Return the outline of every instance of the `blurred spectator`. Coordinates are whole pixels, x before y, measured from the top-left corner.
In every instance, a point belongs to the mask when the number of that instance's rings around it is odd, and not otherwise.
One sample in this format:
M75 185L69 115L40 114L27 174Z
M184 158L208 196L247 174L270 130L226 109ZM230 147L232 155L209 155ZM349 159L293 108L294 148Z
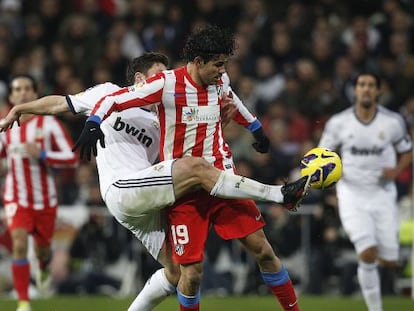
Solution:
M123 244L116 240L116 236L113 235L110 223L114 221L113 218L106 218L98 213L94 214L92 213L88 222L80 228L69 250L69 272L67 278L63 279L57 284L58 292L62 294L79 294L84 293L91 294L114 293L120 290L121 280L113 277L105 271L107 265L117 260L120 256Z
M282 73L278 72L275 66L275 64L272 58L268 56L259 56L256 62L256 75L257 79L255 89L254 91L256 95L257 99L255 110L259 116L264 114L270 101L278 97L283 90L285 85L285 79Z
M352 18L350 25L346 28L342 34L342 41L345 46L350 47L355 45L368 50L371 54L376 52L381 40L381 34L377 29L370 25L366 17L359 15Z

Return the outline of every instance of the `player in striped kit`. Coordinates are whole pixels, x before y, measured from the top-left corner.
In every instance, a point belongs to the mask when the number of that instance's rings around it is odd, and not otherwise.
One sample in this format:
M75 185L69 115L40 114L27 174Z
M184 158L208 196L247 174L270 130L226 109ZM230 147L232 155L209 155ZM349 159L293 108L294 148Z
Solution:
M0 152L7 157L7 174L5 178L3 193L3 200L8 227L12 238L12 253L13 261L12 266L13 284L19 300L18 311L26 311L30 310L29 296L28 291L30 279L30 266L27 258L28 234L32 235L34 239L35 253L38 260L38 269L36 279L37 285L40 291L45 290L48 282L48 264L51 258L50 246L53 235L58 201L52 168L73 167L77 165L78 159L71 150L72 142L69 134L55 117L49 116L41 116L25 115L21 120L21 126L10 129L0 135ZM37 98L37 83L31 76L19 75L11 79L9 99L11 104L17 106Z
M184 49L184 55L188 62L186 66L172 70L164 71L148 79L146 84L124 88L98 101L76 144L89 156L99 138L103 143L103 136L99 126L101 120L106 119L113 111L123 111L127 108L158 104L161 136L160 153L161 160L178 159L187 156L201 156L217 168L224 171L234 173L234 167L230 150L223 138L220 116L220 105L229 93L229 82L225 72L225 65L234 48L234 39L231 35L214 26L208 27L190 36ZM181 264L181 275L177 291L181 311L199 310L200 293L199 288L201 282L203 253L209 227L211 224L223 239L239 239L256 260L265 282L285 310L299 310L297 298L287 272L269 244L262 230L264 223L259 210L252 200L227 200L211 197L208 192L202 190L182 197L169 211L168 218L171 234L174 260ZM239 107L237 118L248 124L253 132L261 127L259 122L243 107ZM299 198L306 192L308 185L308 178L304 178ZM235 187L243 187L243 179Z
M385 268L391 268L395 266L399 254L397 193L394 181L401 171L408 167L412 158L412 142L402 117L396 113L378 105L378 98L380 94L380 77L367 71L356 76L354 89L355 93L355 105L335 115L327 122L319 144L320 146L339 151L342 157L343 169L343 176L336 186L341 222L356 250L359 259L357 274L362 293L369 311L382 311L380 280L377 265L381 265Z
M174 292L179 276L178 267L171 261L171 253L164 242L165 234L162 216L159 210L199 185L214 195L223 197L250 198L281 203L287 200L288 207L299 203L300 197L283 197L280 186L263 185L247 178L227 173L211 166L203 158L187 157L173 161L165 161L151 167L158 155L159 135L157 118L151 113L142 109L136 108L111 115L101 126L107 138L107 147L100 150L97 159L98 170L102 195L111 213L126 227L132 231L154 257L166 267L157 271L145 285L128 310L133 311L143 311L150 310L164 298ZM93 103L96 99L121 88L109 82L89 89L79 94L66 96L47 96L35 101L14 107L1 123L2 129L9 128L23 113L52 114L68 112L88 114L93 107ZM127 70L127 80L142 84L142 79L167 68L168 60L165 56L157 53L146 53L132 61ZM285 189L292 188L300 190L289 192L295 194L303 188L301 183L286 184ZM263 143L255 148L263 148ZM135 161L130 161L133 154Z

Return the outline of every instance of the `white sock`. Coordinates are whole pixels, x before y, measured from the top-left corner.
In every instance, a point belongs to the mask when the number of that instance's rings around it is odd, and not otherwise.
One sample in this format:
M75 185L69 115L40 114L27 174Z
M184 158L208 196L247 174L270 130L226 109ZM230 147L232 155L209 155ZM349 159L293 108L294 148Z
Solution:
M377 264L375 263L367 263L359 261L358 266L357 273L358 279L364 299L369 311L382 311L382 303L379 274Z
M283 203L283 195L281 192L281 186L269 185L258 182L249 178L238 175L234 175L233 173L226 171L222 171L216 183L210 193L213 196L224 198L251 199L261 201L267 201L279 203Z
M137 296L129 307L127 311L147 311L151 310L168 296L175 292L176 286L170 283L167 279L164 272L164 268L163 268L156 271L147 281L144 287Z

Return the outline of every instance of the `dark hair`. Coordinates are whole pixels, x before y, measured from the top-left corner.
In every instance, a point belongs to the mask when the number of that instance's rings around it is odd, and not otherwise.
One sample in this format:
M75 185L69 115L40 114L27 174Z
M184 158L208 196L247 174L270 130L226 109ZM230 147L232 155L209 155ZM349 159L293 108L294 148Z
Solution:
M381 79L378 74L375 73L371 71L363 71L359 73L354 77L353 83L354 87L356 86L358 81L359 77L364 76L366 75L371 76L375 79L377 88L379 89L381 86Z
M168 57L160 53L151 52L147 52L142 55L131 60L127 67L126 72L126 80L128 84L134 84L135 77L135 73L140 72L144 74L156 63L161 63L168 67L169 63Z
M234 35L227 30L221 29L217 26L213 25L209 25L199 29L189 36L183 49L182 56L187 61L193 61L197 57L201 57L206 62L207 62L222 54L230 56L232 55L235 47Z
M8 89L9 93L10 94L12 90L12 84L14 80L21 78L25 78L31 81L33 90L37 93L38 91L38 86L37 82L34 77L28 74L18 74L13 76L12 76L9 81Z

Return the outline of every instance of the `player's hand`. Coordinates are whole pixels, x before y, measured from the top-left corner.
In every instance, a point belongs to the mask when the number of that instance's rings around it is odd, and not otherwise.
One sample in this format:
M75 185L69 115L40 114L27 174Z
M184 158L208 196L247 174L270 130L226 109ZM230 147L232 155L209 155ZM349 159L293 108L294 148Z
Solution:
M399 173L396 168L388 167L387 168L383 168L382 177L389 180L394 180L398 177L398 173Z
M36 159L40 158L41 151L42 151L38 144L36 143L25 143L24 146L26 153L31 157Z
M96 158L97 155L97 141L99 140L101 147L105 149L104 134L100 128L100 125L97 120L93 117L89 117L86 122L81 134L72 149L73 152L80 147L80 158L83 159L85 154L88 161L92 160L91 159L91 151Z
M221 119L222 127L224 128L233 118L237 110L237 107L234 101L233 96L233 94L230 90L229 94L224 96L221 105Z
M270 142L266 135L265 135L262 127L260 127L260 128L253 132L252 133L256 141L252 145L255 150L260 153L267 153L269 150Z
M21 114L16 111L15 107L13 108L12 108L6 116L0 120L0 132L3 132L10 128L12 128L15 122L20 126L20 118Z

